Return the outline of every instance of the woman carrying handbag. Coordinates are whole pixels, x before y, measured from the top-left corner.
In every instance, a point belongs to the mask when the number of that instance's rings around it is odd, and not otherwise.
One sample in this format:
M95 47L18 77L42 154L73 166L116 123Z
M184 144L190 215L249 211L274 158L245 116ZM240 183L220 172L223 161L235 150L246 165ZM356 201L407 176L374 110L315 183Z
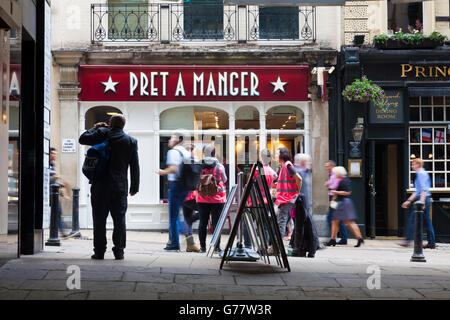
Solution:
M334 209L332 213L332 220L331 239L325 244L328 246L336 246L336 238L339 228L340 221L343 221L358 240L356 247L360 247L364 242L359 228L355 222L357 215L353 202L350 197L352 192L351 189L350 180L347 176L347 172L345 168L338 165L331 170L338 180L339 178L339 183L336 190L330 190L333 195L332 200L330 203L330 207Z

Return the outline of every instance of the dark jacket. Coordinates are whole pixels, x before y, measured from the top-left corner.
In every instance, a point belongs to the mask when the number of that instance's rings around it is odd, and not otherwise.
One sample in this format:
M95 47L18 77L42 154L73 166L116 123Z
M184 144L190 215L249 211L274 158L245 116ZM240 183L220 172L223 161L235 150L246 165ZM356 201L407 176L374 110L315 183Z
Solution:
M139 190L139 179L140 175L138 155L138 149L137 140L124 133L122 129L118 128L111 128L101 127L97 129L95 127L88 130L81 135L78 142L83 145L88 145L92 146L101 143L106 140L110 140L111 152L111 157L109 167L109 173L103 182L107 182L112 191L123 193L128 193L128 178L127 173L130 166L130 176L131 178L130 193L137 193Z
M296 200L295 205L295 220L294 235L293 246L295 251L302 252L308 252L314 254L319 246L320 245L319 240L318 234L311 214L306 205L306 199L303 194L299 194Z

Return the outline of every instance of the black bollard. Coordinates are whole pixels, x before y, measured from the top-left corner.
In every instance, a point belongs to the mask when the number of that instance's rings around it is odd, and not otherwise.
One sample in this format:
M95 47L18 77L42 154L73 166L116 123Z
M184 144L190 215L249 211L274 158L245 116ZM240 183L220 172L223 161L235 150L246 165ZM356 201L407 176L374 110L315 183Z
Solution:
M50 188L51 188L50 197L51 210L50 225L50 236L46 243L44 244L47 246L60 246L60 241L58 237L58 218L59 220L58 211L59 191L60 185L58 184L52 184Z
M72 187L73 196L72 217L72 230L68 237L71 237L78 238L82 236L79 230L79 196L80 188L76 187L74 187L73 189Z
M417 201L414 203L415 209L415 216L414 245L414 252L411 258L410 262L427 262L423 254L423 220L424 202Z

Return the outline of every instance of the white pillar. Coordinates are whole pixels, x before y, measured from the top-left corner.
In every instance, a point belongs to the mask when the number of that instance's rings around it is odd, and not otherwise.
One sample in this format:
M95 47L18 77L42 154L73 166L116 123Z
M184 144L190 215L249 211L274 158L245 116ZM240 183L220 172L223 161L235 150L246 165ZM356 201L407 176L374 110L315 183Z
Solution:
M233 186L236 183L235 178L235 172L236 172L235 168L236 164L235 157L235 122L234 107L233 109L229 114L229 124L228 145L228 153L227 157L229 165L229 173L230 177L228 177L229 181L229 186Z
M312 102L305 102L306 106L303 110L304 110L305 124L305 139L304 143L305 147L305 153L308 154L312 154L311 145L311 106Z
M262 150L267 148L267 144L266 127L266 117L264 108L260 108L259 113L260 130L259 147L259 152L263 151Z

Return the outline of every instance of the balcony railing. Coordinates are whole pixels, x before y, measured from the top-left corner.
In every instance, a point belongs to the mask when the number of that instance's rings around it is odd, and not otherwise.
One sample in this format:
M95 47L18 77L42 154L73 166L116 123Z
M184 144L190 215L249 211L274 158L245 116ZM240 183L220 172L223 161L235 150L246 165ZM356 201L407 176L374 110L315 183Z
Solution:
M238 42L272 40L285 41L314 42L316 38L316 14L315 7L297 7L281 8L250 6L244 7L240 6L216 4L165 4L112 3L108 4L91 4L91 43L116 42L159 42L163 43L197 41Z

